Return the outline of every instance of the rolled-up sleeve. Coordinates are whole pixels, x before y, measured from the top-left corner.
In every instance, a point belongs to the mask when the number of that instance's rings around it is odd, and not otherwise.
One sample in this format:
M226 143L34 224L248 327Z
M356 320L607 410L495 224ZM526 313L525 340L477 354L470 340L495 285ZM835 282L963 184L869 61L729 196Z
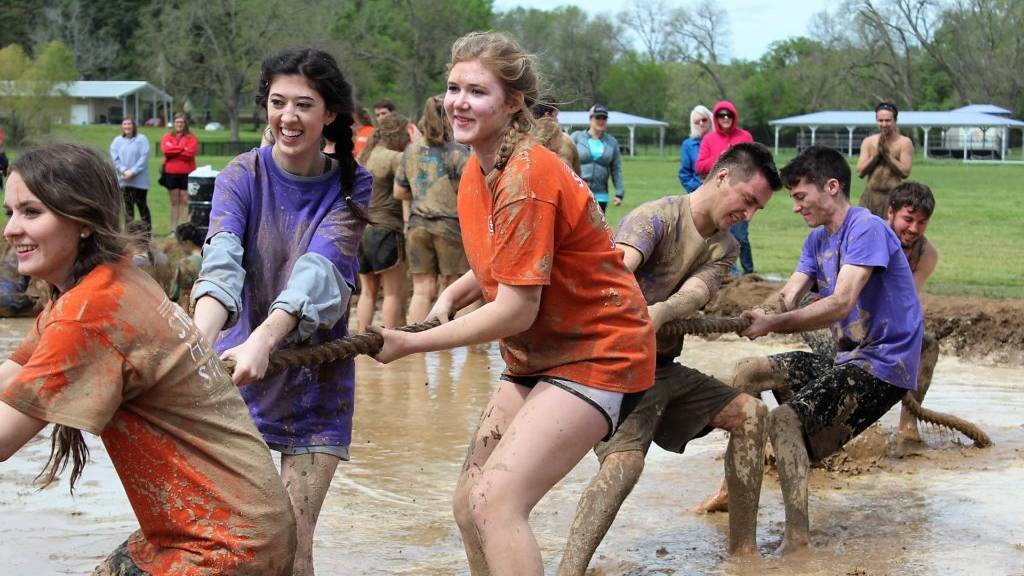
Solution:
M306 253L299 257L294 264L286 287L271 305L271 310L280 309L298 318L298 326L285 338L285 343L289 344L306 341L319 329L329 329L345 316L352 290L334 264L322 255L315 253Z
M230 232L221 232L209 239L203 250L203 261L200 274L193 287L191 298L193 309L197 300L204 296L213 297L227 309L229 314L225 328L236 324L241 308L241 296L245 278L245 271L242 265L244 252L240 238Z

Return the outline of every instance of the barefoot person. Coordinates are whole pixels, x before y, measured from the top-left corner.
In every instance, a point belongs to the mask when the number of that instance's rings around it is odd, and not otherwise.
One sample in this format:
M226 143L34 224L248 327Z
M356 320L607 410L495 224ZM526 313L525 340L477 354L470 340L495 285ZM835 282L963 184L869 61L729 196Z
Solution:
M458 210L470 271L442 292L428 316L444 320L482 295L485 305L431 330L414 334L381 329L385 345L376 358L385 363L410 354L499 340L506 369L480 420L456 489L454 511L473 574L530 576L543 574L542 556L527 520L533 507L597 442L610 436L642 392L653 384L655 337L640 290L615 248L605 220L585 184L556 155L530 137L530 108L539 94L534 62L514 41L498 33L470 33L454 43L445 104L457 140L474 150L465 168L458 193Z
M346 335L348 303L357 267L357 246L364 226L371 185L369 173L357 166L352 155L352 92L331 55L315 49L290 49L268 57L263 64L257 92L258 100L266 109L274 143L238 156L217 176L201 273L192 290L196 323L223 356L237 361L233 377L249 407L249 412L272 451L281 452L281 475L296 513L298 542L294 575L313 575L312 542L318 515L340 459L348 461L354 401L354 361L329 362L314 369L303 367L265 376L269 355L281 344L297 342L319 343ZM335 159L325 156L320 149L322 136L338 145Z
M766 409L762 402L709 376L674 362L682 347L683 337L658 335L656 382L611 438L595 447L601 467L581 498L559 571L562 576L583 575L593 554L640 475L652 440L665 450L682 453L688 441L705 435L717 427L732 433L725 466L735 494L754 500L734 503L730 526L730 553L754 554L757 505L762 475ZM721 156L710 177L690 195L671 196L642 205L623 218L614 237L628 268L634 271L645 297L655 329L666 322L691 316L711 300L736 261L739 249L728 228L739 219L748 220L771 199L773 190L782 186L770 152L761 145L747 143L734 146Z
M914 149L911 139L899 133L897 126L898 109L892 103L882 102L876 106L875 113L879 133L867 137L862 141L856 171L859 178L866 178L865 189L860 199L860 205L881 218L887 218L890 191L910 174Z
M781 405L769 414L769 433L777 460L786 514L786 529L780 552L789 552L809 544L808 489L809 464L833 453L881 417L910 390L916 390L924 321L910 268L895 232L882 220L849 203L850 170L844 156L829 148L813 145L782 169L781 177L793 200L794 209L814 229L806 240L797 268L780 293L781 312L769 313L760 308L743 312L753 323L741 334L753 339L769 333L796 333L830 326L838 353L833 360L800 350L768 358L781 376L775 394ZM797 308L797 303L814 286L822 297L808 306Z
M23 343L0 367L0 460L6 460L49 423L54 423L52 456L40 477L47 486L69 465L72 491L89 455L81 430L100 436L141 527L96 568L95 575L232 574L258 576L291 574L295 542L295 521L269 452L249 418L238 390L191 319L167 297L157 284L129 261L127 240L120 233L122 198L114 168L97 152L77 144L58 144L25 152L15 162L4 200L8 219L3 235L18 251L19 271L50 284L52 296Z

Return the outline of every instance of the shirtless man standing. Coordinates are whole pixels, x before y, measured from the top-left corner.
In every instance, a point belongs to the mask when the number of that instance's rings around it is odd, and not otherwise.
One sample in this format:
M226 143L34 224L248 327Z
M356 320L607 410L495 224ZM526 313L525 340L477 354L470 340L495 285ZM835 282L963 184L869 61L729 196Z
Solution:
M860 206L867 208L874 214L885 220L887 214L889 194L892 189L910 175L914 147L911 139L899 133L896 122L898 111L894 104L884 101L876 106L875 113L879 133L865 138L861 143L860 154L856 167L857 176L867 179L864 191L860 199Z
M601 469L581 497L558 573L562 576L583 576L592 556L642 472L645 456L652 441L667 451L682 453L688 442L718 428L731 431L725 463L727 479L736 496L732 502L735 512L730 518L729 551L734 554L755 554L756 516L762 474L766 408L762 402L715 379L675 362L682 349L682 337L658 334L655 382L610 439L595 446ZM750 220L758 209L763 207L782 184L770 152L762 145L742 142L723 153L705 181L692 194L666 197L640 206L625 217L614 236L627 267L635 273L656 329L669 321L692 316L712 298L736 261L739 248L727 230L736 222Z

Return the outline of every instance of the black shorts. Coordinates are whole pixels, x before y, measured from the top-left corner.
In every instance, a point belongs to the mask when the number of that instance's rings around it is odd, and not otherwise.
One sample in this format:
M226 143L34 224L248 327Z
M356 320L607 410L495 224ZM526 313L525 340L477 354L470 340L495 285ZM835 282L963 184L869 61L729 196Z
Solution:
M790 406L800 418L805 442L811 461L816 462L832 454L879 419L904 397L907 391L879 379L853 363L834 366L832 359L814 353L798 351L770 356L774 371L783 375L786 386L773 391L778 403Z
M359 273L366 274L385 272L401 262L404 251L403 234L399 231L373 226L368 226L364 229L359 248Z
M101 564L97 566L92 574L95 576L150 576L150 574L138 568L131 557L128 551L128 545L129 539L124 542L106 557Z
M164 172L160 179L160 184L169 190L175 189L188 190L188 174L172 174Z

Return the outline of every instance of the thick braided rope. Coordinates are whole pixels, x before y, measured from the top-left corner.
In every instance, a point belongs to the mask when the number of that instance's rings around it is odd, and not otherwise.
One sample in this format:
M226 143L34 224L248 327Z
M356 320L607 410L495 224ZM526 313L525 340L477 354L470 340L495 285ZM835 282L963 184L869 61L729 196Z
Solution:
M372 332L363 333L313 345L282 349L271 354L268 366L267 373L274 373L298 366L317 365L346 359L362 354L373 355L380 351L384 341L380 335ZM660 333L671 335L727 333L739 331L749 326L749 320L742 318L723 318L699 317L665 323ZM405 326L395 329L408 332L418 332L439 326L439 321L433 321ZM224 363L230 372L234 370L234 362L229 360Z

